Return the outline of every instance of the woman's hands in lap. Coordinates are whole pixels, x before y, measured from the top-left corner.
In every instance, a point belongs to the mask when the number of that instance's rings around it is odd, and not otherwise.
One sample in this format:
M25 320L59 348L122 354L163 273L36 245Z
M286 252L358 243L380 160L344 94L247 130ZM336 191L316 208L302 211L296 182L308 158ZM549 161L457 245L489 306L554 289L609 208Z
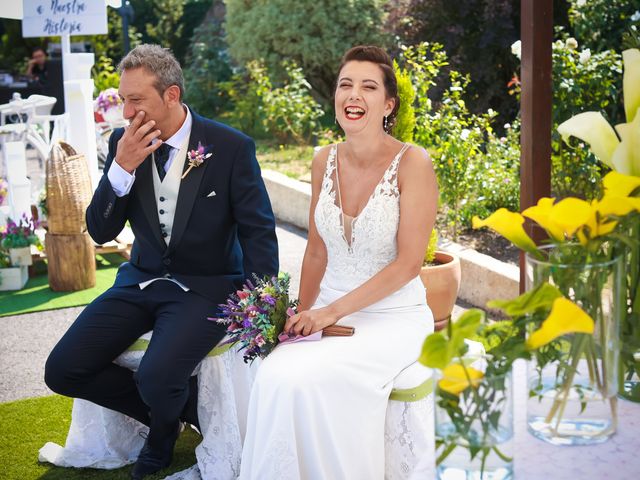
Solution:
M325 328L336 323L339 319L329 306L312 310L305 310L290 317L285 324L284 331L293 333L299 335L308 336Z

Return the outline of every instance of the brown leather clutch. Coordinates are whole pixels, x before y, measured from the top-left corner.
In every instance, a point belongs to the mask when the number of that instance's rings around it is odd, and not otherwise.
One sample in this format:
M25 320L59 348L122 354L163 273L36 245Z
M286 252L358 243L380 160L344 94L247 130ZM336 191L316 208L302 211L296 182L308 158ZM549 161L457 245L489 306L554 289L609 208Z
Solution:
M332 325L323 329L323 336L350 336L354 335L355 331L354 327L336 325Z

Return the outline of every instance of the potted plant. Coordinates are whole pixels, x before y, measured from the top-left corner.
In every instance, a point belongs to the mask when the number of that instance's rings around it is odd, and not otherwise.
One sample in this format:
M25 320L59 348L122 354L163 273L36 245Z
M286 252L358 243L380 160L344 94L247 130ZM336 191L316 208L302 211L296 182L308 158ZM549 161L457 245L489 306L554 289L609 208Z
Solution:
M32 262L30 246L38 244L38 238L35 234L36 222L32 219L23 214L18 223L9 218L4 232L0 234L1 239L0 244L2 248L8 251L10 257L11 265L16 266L30 266Z
M0 248L0 291L19 290L24 287L28 279L28 267L24 266L12 267L8 252Z
M461 280L461 270L459 258L455 255L437 249L438 231L434 228L431 234L420 276L426 290L427 302L433 314L435 322L434 326L436 331L446 327L456 302Z

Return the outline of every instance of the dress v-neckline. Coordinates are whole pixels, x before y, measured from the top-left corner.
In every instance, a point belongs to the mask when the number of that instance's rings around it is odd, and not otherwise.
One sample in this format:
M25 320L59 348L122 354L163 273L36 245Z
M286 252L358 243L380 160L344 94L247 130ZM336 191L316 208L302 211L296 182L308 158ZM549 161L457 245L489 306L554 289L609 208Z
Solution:
M356 222L366 210L375 195L377 190L384 180L390 170L408 148L409 144L405 143L397 154L393 158L389 164L385 169L379 181L376 183L365 204L357 215L353 217L344 213L340 187L338 157L338 145L334 144L333 159L335 163L335 184L339 205L333 204L339 209L340 219L341 235L346 245L349 252L353 252L354 234L354 226ZM351 241L347 240L345 222L347 216L350 220L349 237Z
M374 186L373 190L367 198L367 200L365 204L357 215L353 216L344 213L339 176L338 153L338 144L334 145L334 153L335 171L336 189L338 196L339 205L337 205L342 216L351 218L353 223L360 217L367 208L381 183L383 182L388 172L393 165L404 152L408 148L409 144L405 143L397 154L393 158L389 164L385 169L380 179Z

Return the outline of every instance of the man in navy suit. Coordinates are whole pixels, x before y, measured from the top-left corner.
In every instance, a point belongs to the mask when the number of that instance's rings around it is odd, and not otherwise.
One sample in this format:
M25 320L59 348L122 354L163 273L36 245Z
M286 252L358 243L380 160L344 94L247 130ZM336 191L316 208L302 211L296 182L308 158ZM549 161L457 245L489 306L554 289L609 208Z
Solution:
M150 426L149 434L131 476L138 480L169 465L182 418L197 424L195 381L189 378L197 365L225 334L224 327L206 318L217 315L218 306L251 275L275 275L279 269L274 217L256 158L254 143L249 137L231 128L200 116L183 105L183 76L179 63L169 51L156 45L141 45L130 52L119 65L121 76L119 92L124 102L124 115L131 124L112 133L104 172L86 214L88 232L98 244L115 239L128 220L135 236L130 261L120 267L113 287L88 305L52 351L45 367L46 385L60 394L85 399L125 414ZM153 336L136 374L112 361L147 331L153 330ZM195 163L188 159L202 145Z

